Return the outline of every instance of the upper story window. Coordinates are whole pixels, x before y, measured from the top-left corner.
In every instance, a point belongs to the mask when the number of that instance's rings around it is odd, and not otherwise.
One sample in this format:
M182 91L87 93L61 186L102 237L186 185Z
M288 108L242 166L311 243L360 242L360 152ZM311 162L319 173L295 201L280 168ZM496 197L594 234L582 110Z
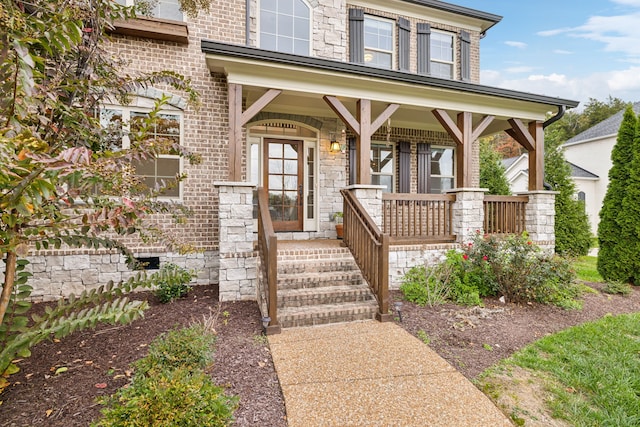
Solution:
M163 19L179 21L183 21L183 14L180 8L179 0L157 0L150 2L147 0L143 3L151 5L148 12L150 16ZM133 6L134 4L141 3L139 0L114 0L119 4L127 6Z
M276 51L301 55L310 55L310 35L311 31L310 8L304 0L260 0L259 30L260 48Z
M448 78L450 79L454 77L454 38L453 34L441 32L432 31L430 41L430 48L431 74L435 77Z
M394 22L387 20L370 16L365 16L364 21L364 62L368 65L391 69L393 64L394 44Z
M136 174L147 188L158 188L162 186L167 186L162 195L169 198L180 198L180 185L176 180L176 176L181 173L181 159L179 155L169 152L157 156L157 158L143 161L135 165ZM100 122L103 127L109 127L123 135L122 139L112 142L111 150L125 149L130 147L131 140L129 135L140 130L144 120L148 117L148 111L144 111L144 109L120 106L109 106L100 109ZM148 138L161 139L176 144L181 144L182 134L182 115L172 111L160 113L151 130L146 134Z

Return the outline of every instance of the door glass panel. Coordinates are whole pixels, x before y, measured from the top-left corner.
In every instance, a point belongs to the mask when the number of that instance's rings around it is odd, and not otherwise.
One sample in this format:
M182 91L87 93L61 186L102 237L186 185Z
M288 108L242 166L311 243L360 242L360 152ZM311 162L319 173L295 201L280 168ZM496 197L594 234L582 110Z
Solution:
M268 167L266 171L266 181L268 186L270 210L276 231L289 230L302 230L302 201L299 197L302 193L302 159L298 158L301 153L302 141L272 141L268 141Z
M269 189L272 190L282 190L284 189L283 182L283 177L278 175L270 175L269 178Z
M290 144L286 144L284 145L283 146L284 150L284 154L283 158L288 159L298 159L298 154L296 148L298 148Z
M315 219L315 159L315 149L309 146L307 153L307 212L306 219Z
M298 161L296 160L285 160L284 163L284 172L287 174L296 174L297 176L298 168Z

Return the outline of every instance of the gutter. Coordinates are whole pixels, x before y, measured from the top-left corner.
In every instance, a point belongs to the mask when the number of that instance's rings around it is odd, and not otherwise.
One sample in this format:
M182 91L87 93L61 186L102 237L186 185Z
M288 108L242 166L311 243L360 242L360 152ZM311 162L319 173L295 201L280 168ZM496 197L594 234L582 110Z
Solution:
M543 129L544 129L550 125L561 119L564 115L566 111L566 105L559 105L557 114L551 117L544 122L543 123Z

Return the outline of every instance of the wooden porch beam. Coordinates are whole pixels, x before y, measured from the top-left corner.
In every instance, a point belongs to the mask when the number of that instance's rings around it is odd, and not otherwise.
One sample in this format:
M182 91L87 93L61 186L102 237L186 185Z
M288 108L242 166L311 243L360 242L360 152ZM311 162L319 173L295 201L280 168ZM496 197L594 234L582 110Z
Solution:
M282 93L282 90L274 89L270 89L264 94L242 113L241 125L243 126L247 123L257 114L263 109L278 96Z
M229 181L236 182L242 181L242 127L282 92L282 90L270 89L248 108L243 113L242 108L242 85L233 83L228 83L228 109L229 131L228 153L229 171L228 177Z
M366 99L361 99L357 101L357 120L360 125L360 134L357 138L357 151L358 161L357 182L360 184L367 185L371 184L370 161L371 139L372 132L371 128L371 101Z
M482 120L476 127L473 131L472 134L471 140L473 141L477 140L487 127L491 124L495 117L496 116L486 115Z
M507 129L505 132L514 139L528 151L532 151L535 150L535 141L532 136L524 125L520 119L512 118L507 121L511 125L511 129Z
M455 122L451 118L445 110L438 109L434 109L432 112L436 118L454 140L458 144L463 144L463 137L462 132L458 128Z
M543 123L540 121L533 121L529 123L529 134L533 136L534 142L534 150L530 151L528 155L529 165L529 191L533 191L544 190L544 134Z
M398 104L389 104L383 112L375 119L371 125L371 134L375 133L397 110L401 106Z
M353 116L340 100L339 100L334 96L325 95L323 98L328 105L345 124L348 127L357 135L360 135L361 131L359 121L355 118Z

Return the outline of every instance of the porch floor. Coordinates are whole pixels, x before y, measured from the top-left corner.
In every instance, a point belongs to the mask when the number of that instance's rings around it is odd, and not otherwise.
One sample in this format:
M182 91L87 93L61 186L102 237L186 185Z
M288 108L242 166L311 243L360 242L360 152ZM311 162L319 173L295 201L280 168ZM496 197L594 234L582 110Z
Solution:
M364 321L360 322L282 330L281 334L268 337L272 356L284 395L289 427L334 426L420 426L442 427L513 426L503 413L466 378L427 346L395 324Z

